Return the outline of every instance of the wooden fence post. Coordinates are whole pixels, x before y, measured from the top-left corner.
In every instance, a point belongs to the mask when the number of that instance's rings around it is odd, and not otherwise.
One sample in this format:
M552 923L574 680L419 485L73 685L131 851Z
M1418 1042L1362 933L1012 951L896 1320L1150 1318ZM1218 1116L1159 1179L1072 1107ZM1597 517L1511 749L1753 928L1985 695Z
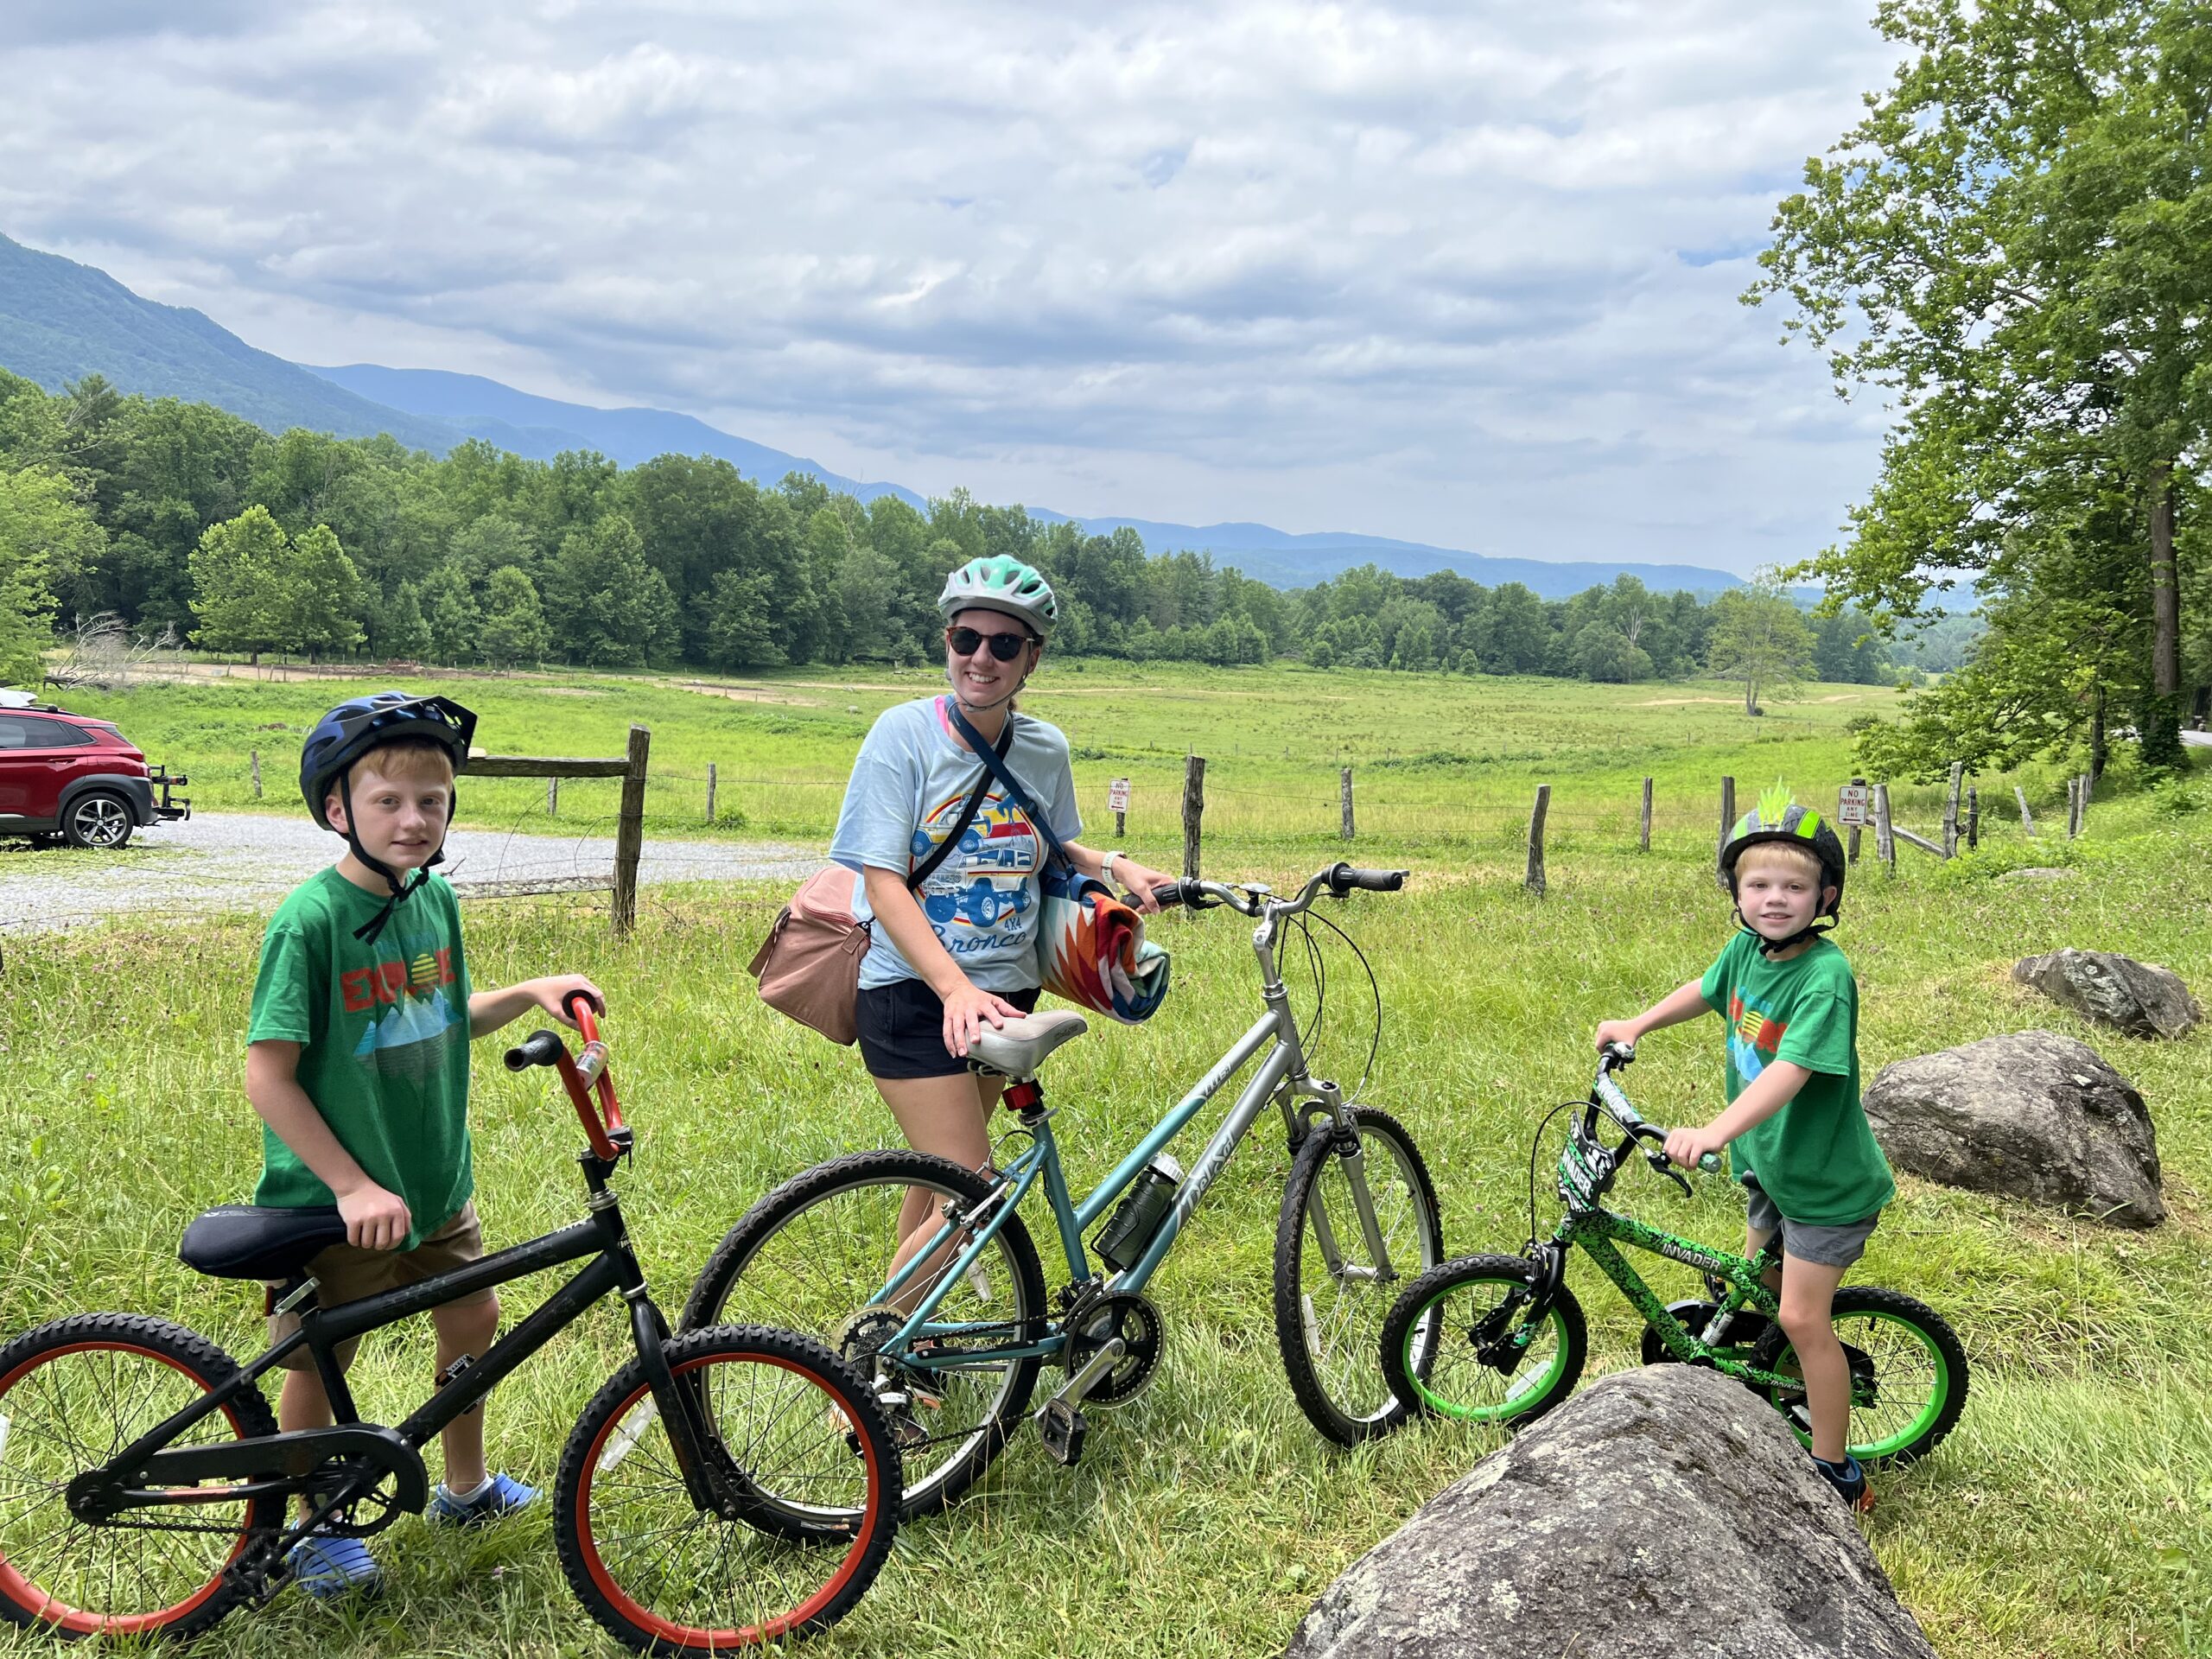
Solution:
M1979 848L1979 814L1978 787L1969 785L1967 789L1967 843L1969 852Z
M2023 787L2015 785L2015 791L2024 830L2026 836L2031 838L2037 838L2038 835Z
M613 898L611 914L613 930L617 937L626 937L634 929L639 867L642 844L642 818L647 775L650 738L649 728L633 724L629 729L626 771L624 774L616 828Z
M1735 804L1735 779L1732 775L1721 778L1720 820L1716 856L1716 880L1724 890L1730 885L1726 874L1719 869L1718 854L1725 849L1736 819Z
M1874 803L1876 817L1876 843L1878 858L1888 867L1891 874L1894 875L1896 869L1896 850L1888 789L1885 783L1874 785Z
M2079 799L2076 826L2076 835L2086 832L2088 814L2092 802L2094 783L2094 773L2084 772L2079 779Z
M263 788L257 749L250 751L252 792L255 798L262 798Z
M1859 860L1861 843L1861 828L1854 823L1847 832L1847 863L1854 864ZM1864 787L1866 781L1863 776L1855 776L1850 780L1853 787Z
M559 777L554 776L548 779L546 810L549 817L557 817L559 785Z
M1543 845L1544 830L1551 785L1546 784L1538 785L1528 832L1527 865L1523 885L1530 891L1541 896L1547 891Z
M708 769L705 818L705 823L710 826L714 823L715 816L715 801L717 780L717 763L709 762Z
M1955 760L1949 766L1941 837L1943 855L1947 860L1956 855L1959 832L1959 810L1964 770L1963 762Z
M1341 814L1340 834L1342 839L1348 841L1355 838L1354 786L1352 768L1346 766L1340 769L1340 800Z
M1650 845L1654 798L1654 779L1647 775L1642 780L1639 850L1648 854Z
M1184 837L1183 876L1190 880L1198 879L1200 874L1201 824L1204 807L1204 785L1205 758L1193 754L1186 755L1186 769L1182 810Z

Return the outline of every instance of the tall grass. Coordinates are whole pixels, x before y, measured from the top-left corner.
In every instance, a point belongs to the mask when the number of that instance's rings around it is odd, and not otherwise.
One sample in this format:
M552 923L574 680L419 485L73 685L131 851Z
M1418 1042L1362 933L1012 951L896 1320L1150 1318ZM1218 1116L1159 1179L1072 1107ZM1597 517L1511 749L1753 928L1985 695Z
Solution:
M1991 880L2008 855L1854 874L1841 938L1861 976L1866 1074L1890 1060L2000 1031L2048 1026L2088 1040L2140 1087L2156 1116L2171 1221L2140 1235L1908 1179L1853 1278L1921 1295L1958 1326L1974 1364L1974 1393L1958 1433L1927 1463L1883 1481L1868 1534L1902 1595L1946 1654L2180 1656L2212 1650L2212 1349L2205 1198L2212 1171L2205 1039L2143 1044L2094 1030L2009 982L2011 961L2064 943L2130 951L2212 987L2211 876L2202 785L2101 810L2073 880L2013 886ZM1322 1446L1289 1400L1271 1333L1268 1258L1286 1155L1263 1119L1155 1281L1168 1352L1156 1386L1122 1412L1097 1414L1083 1465L1063 1471L1025 1434L950 1515L909 1528L870 1599L817 1650L848 1654L1248 1654L1275 1651L1329 1578L1497 1442L1456 1427L1424 1427L1346 1455ZM179 928L11 939L0 1027L11 1084L0 1119L0 1328L92 1307L151 1311L185 1321L244 1355L258 1348L258 1294L194 1277L174 1260L176 1235L198 1209L247 1195L258 1160L258 1124L242 1097L240 1048L260 923L248 916ZM1440 824L1398 841L1362 835L1361 861L1414 863L1414 887L1332 907L1375 963L1384 1003L1380 1063L1364 1096L1402 1116L1429 1156L1452 1251L1516 1248L1527 1233L1529 1135L1548 1106L1587 1087L1590 1030L1700 971L1727 933L1701 830L1642 858L1598 836L1554 860L1548 898L1522 893L1516 863ZM616 1072L640 1136L623 1198L653 1286L672 1310L715 1238L771 1184L834 1152L881 1143L893 1133L855 1058L765 1011L740 969L782 893L734 887L647 890L631 942L559 903L486 903L466 912L473 964L485 984L573 967L608 989ZM244 1655L604 1651L559 1577L544 1520L456 1540L407 1520L375 1542L393 1589L375 1606L338 1613L294 1597L226 1623L208 1650ZM1061 1052L1049 1071L1072 1180L1096 1179L1257 1010L1247 931L1223 913L1163 922L1179 989L1149 1026L1097 1033ZM474 1115L480 1205L494 1245L552 1228L582 1213L568 1159L578 1137L557 1095L500 1071L479 1044ZM497 1462L547 1484L575 1414L626 1350L621 1319L608 1306L567 1333L493 1397L489 1429ZM1627 1082L1656 1121L1709 1116L1719 1085L1718 1033L1695 1026L1654 1038ZM1373 1021L1357 963L1334 944L1319 1068L1350 1083L1364 1066ZM428 1390L428 1331L404 1327L364 1353L363 1408L397 1415ZM1726 1242L1740 1230L1740 1204L1713 1181L1687 1205L1656 1179L1623 1181L1624 1205L1675 1229ZM1209 847L1209 873L1287 884L1342 849L1258 835ZM1599 1371L1635 1363L1637 1324L1599 1275L1576 1268ZM661 690L651 712L664 721L696 694ZM612 752L606 733L578 729L573 747ZM511 1316L534 1303L527 1283L509 1288Z

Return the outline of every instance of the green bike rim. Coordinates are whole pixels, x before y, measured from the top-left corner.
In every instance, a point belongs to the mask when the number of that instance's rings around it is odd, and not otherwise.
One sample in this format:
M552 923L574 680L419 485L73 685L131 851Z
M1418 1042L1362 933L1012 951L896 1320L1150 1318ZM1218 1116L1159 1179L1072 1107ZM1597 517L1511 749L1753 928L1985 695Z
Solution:
M1946 1411L1954 1383L1949 1361L1915 1322L1883 1310L1853 1310L1834 1322L1840 1342L1867 1353L1874 1364L1874 1378L1879 1397L1872 1411L1854 1402L1847 1433L1847 1452L1862 1460L1890 1457L1920 1440ZM1924 1376L1924 1382L1914 1382L1899 1375L1899 1368L1885 1362L1901 1358ZM1901 1404L1910 1411L1905 1421L1897 1426L1893 1412ZM1809 1446L1811 1437L1792 1421L1792 1427L1801 1442ZM1895 1393L1900 1385L1911 1390L1900 1402ZM1794 1358L1794 1348L1784 1348L1783 1362ZM1875 1411L1880 1413L1878 1423L1867 1421ZM1878 1439L1861 1439L1866 1433L1879 1433Z
M1402 1374L1412 1380L1425 1405L1437 1414L1464 1422L1499 1423L1527 1412L1550 1396L1567 1366L1568 1352L1564 1323L1556 1307L1547 1313L1535 1341L1549 1335L1553 1345L1546 1362L1533 1370L1517 1370L1509 1379L1506 1397L1491 1405L1469 1405L1440 1394L1414 1373L1413 1349L1425 1323L1432 1318L1444 1320L1443 1303L1456 1291L1468 1290L1472 1285L1465 1283L1447 1287L1421 1307L1419 1315L1409 1322L1400 1362ZM1440 1332L1436 1346L1437 1360L1441 1361L1452 1344L1449 1332ZM1496 1285L1503 1292L1514 1287L1510 1280L1471 1281ZM1495 1377L1498 1374L1484 1366L1483 1374Z

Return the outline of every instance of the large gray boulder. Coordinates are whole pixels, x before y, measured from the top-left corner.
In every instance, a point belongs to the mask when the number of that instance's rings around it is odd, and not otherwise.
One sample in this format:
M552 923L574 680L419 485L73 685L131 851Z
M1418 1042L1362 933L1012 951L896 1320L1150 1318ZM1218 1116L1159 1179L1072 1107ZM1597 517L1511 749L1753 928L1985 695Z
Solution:
M1846 1506L1820 1478L1780 1415L1738 1384L1711 1370L1673 1364L1617 1374L1594 1384L1497 1450L1352 1567L1319 1599L1294 1637L1285 1659L1633 1659L1695 1655L1700 1659L1933 1658L1933 1650L1896 1596Z
M2179 976L2166 968L2113 953L2067 949L2023 959L2015 965L2012 976L2086 1017L2136 1037L2179 1039L2202 1022L2202 1012Z
M1865 1109L1876 1136L1894 1166L1941 1184L2024 1199L2130 1229L2155 1227L2165 1216L2153 1127L2141 1095L2085 1044L2054 1033L2031 1031L1995 1037L1886 1065L1863 1093Z

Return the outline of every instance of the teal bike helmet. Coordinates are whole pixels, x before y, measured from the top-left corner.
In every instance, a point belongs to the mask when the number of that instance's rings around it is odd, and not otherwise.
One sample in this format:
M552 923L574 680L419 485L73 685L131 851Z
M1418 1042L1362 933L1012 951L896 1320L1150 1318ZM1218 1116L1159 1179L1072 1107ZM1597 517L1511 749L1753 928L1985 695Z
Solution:
M1782 941L1769 941L1758 935L1761 952L1770 956L1832 929L1840 916L1840 904L1848 864L1841 838L1820 813L1795 801L1788 787L1780 782L1763 793L1753 810L1738 819L1719 854L1719 869L1734 900L1738 893L1737 863L1745 849L1770 842L1794 845L1814 855L1822 868L1822 887L1834 889L1835 899L1823 906L1815 924ZM1744 921L1738 906L1737 918L1747 931L1757 932Z
M1010 615L1024 622L1039 639L1047 638L1058 619L1057 601L1048 583L1034 568L1008 555L971 559L949 575L938 601L938 610L948 623L963 609L988 608Z

